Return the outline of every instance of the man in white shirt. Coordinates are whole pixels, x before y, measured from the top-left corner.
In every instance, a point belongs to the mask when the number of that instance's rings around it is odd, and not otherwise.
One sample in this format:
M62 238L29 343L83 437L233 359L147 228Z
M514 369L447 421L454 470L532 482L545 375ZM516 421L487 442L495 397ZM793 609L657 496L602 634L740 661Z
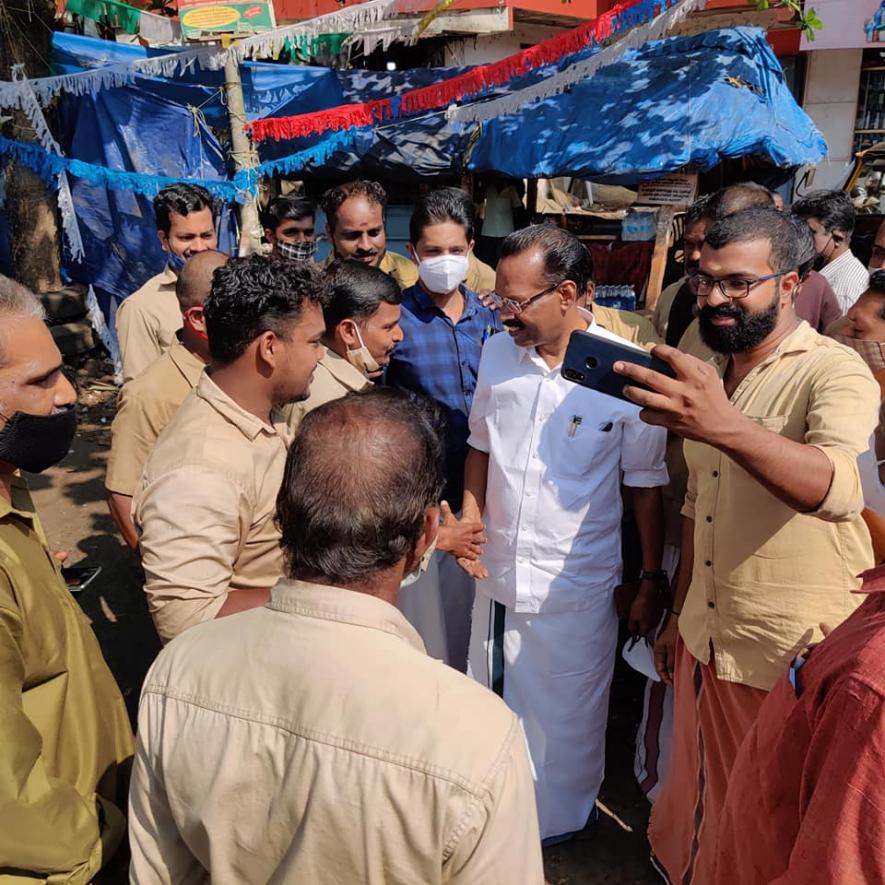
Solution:
M559 370L572 331L586 328L605 338L624 341L598 327L591 314L578 308L577 296L585 291L590 264L586 250L572 234L552 226L535 225L506 237L497 271L496 292L507 335L493 336L484 347L470 420L469 452L465 468L464 518L484 520L488 539L480 564L462 562L477 578L468 672L500 694L523 721L535 770L541 834L548 845L581 831L593 811L604 770L604 738L617 632L614 592L621 575L621 481L630 488L642 548L643 582L629 617L632 632L647 633L656 621L663 535L661 487L666 485L665 433L642 423L635 406L566 381Z
M868 286L870 272L851 252L850 245L856 218L856 213L850 196L842 191L816 190L792 205L793 212L805 220L814 235L818 261L815 267L829 283L834 291L842 312L845 315Z

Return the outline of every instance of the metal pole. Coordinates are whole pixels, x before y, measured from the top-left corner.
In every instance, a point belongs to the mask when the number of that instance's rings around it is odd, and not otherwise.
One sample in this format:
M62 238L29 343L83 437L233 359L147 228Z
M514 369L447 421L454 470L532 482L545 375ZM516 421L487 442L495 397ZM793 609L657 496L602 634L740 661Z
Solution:
M232 156L236 171L257 167L257 157L254 149L243 128L246 121L244 99L238 60L229 56L225 63L225 86L231 138ZM246 256L259 249L262 233L258 212L256 195L249 195L246 202L239 208L240 232L239 256Z

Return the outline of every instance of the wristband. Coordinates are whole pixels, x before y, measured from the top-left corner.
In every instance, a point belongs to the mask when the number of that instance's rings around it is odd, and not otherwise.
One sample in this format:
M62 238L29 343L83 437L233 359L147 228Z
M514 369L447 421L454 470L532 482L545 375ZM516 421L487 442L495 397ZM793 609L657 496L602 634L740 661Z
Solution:
M642 569L639 575L639 580L647 580L660 581L668 579L668 575L666 571L662 569L654 570L650 570Z

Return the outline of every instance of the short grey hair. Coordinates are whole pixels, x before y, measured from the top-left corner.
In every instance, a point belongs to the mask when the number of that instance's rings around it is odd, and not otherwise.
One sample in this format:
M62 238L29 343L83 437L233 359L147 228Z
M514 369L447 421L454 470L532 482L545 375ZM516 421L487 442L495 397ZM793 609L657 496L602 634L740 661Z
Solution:
M0 275L0 328L4 327L6 318L27 318L46 321L46 313L40 300L24 286L6 276ZM0 337L0 367L5 363L2 335Z

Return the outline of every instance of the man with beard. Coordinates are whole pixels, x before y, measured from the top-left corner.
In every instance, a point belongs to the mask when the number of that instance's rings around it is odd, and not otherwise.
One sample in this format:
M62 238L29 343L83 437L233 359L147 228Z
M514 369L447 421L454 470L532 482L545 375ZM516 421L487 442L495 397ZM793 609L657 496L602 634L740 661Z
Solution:
M106 867L125 836L125 789L120 772L133 753L132 735L124 703L89 623L69 591L50 549L21 470L37 474L58 463L67 454L76 430L76 393L64 375L61 356L46 325L39 299L13 281L0 275L0 880L6 883L61 883L85 885Z
M274 583L284 573L278 532L273 515L291 433L278 407L307 398L312 377L323 350L325 285L316 270L306 265L253 254L216 269L204 313L212 362L158 440L146 464L133 503L134 521L139 534L149 608L162 641L167 641L193 624L264 604Z
M858 574L873 564L870 538L860 514L864 505L856 458L865 451L879 411L879 390L860 357L798 320L793 307L802 245L794 222L774 209L753 208L721 220L708 232L698 273L693 276L704 340L719 356L709 364L663 345L652 351L672 366L676 379L623 362L615 370L651 390L630 385L626 393L643 408L642 419L683 436L690 477L685 500L681 560L671 617L656 646L656 666L663 679L675 682L674 750L669 777L653 809L649 835L654 857L671 881L712 883L717 828L731 766L764 698L799 650L820 638L820 625L841 623L857 605Z
M585 247L570 233L552 225L534 225L505 238L497 268L496 294L506 334L494 335L484 346L469 424L469 450L464 470L463 519L485 523L488 539L480 562L461 562L477 580L469 653L470 674L499 694L522 719L535 771L541 835L549 844L570 838L591 819L604 771L605 728L618 627L614 596L621 577L621 484L629 487L641 548L641 584L628 618L631 632L645 634L657 623L663 531L661 488L668 481L664 464L665 432L642 423L635 405L568 382L559 371L570 336L577 329L629 346L576 305L587 288L590 265Z
M868 281L868 270L853 254L850 247L856 219L856 211L849 195L842 191L819 190L811 193L793 204L792 211L805 220L812 232L818 257L815 267L833 288L842 313L847 313L859 296L866 290Z
M327 266L336 258L351 258L378 268L392 277L403 290L417 283L418 273L414 264L406 258L386 249L385 213L387 194L380 184L374 181L356 180L333 187L324 193L320 203L327 219L326 232L333 246L333 253L322 266Z
M124 382L131 380L155 362L175 341L177 332L182 326L182 318L175 292L176 279L188 258L202 251L213 250L217 248L217 204L206 189L195 184L179 183L160 190L153 202L158 238L167 257L166 268L125 299L118 307L114 321L122 361Z
M264 228L265 236L272 248L272 253L276 256L295 261L313 261L317 246L315 234L315 206L310 199L296 194L275 197L261 215L261 222Z

